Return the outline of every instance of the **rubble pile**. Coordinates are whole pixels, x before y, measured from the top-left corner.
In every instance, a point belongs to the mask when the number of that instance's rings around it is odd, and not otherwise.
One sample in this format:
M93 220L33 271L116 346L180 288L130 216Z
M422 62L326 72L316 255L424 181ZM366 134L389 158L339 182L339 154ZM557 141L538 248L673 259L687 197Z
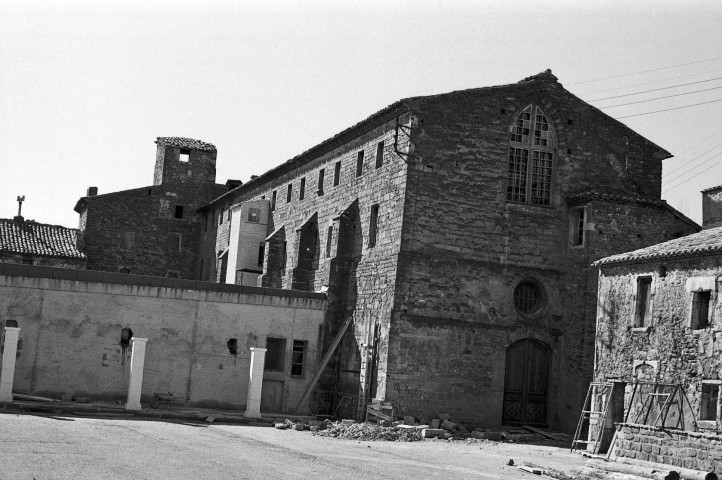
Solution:
M410 442L422 440L421 431L416 429L399 428L399 426L386 427L367 423L355 423L351 424L339 423L330 424L327 429L314 432L314 435L337 438L355 440L384 441L403 441Z

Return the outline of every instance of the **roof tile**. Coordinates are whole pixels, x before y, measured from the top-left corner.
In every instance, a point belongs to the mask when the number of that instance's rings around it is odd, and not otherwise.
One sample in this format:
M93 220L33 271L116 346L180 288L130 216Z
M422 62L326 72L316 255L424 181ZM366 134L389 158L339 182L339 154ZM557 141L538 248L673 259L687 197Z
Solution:
M55 225L43 224L30 221L26 222L7 219L0 219L0 252L53 257L72 258L85 258L85 255L76 248L77 230Z
M204 151L216 151L216 147L214 145L202 141L184 137L157 137L156 144L176 147L186 149Z

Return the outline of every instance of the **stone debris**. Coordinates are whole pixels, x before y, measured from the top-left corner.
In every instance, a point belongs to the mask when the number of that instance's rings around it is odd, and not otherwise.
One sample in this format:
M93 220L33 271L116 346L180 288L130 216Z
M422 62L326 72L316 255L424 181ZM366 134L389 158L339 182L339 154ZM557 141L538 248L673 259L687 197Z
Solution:
M379 441L405 441L410 442L422 440L422 431L419 430L412 426L405 426L410 428L400 428L400 426L385 427L373 424L365 423L343 424L345 423L334 423L325 430L314 432L314 435L344 439L356 440Z

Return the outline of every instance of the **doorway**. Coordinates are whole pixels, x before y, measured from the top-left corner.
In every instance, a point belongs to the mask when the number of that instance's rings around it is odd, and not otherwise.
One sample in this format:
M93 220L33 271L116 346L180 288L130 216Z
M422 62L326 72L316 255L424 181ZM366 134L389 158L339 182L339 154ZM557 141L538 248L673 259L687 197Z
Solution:
M507 348L502 421L503 425L525 425L543 427L547 426L549 371L551 356L551 349L543 343L532 339L521 339Z

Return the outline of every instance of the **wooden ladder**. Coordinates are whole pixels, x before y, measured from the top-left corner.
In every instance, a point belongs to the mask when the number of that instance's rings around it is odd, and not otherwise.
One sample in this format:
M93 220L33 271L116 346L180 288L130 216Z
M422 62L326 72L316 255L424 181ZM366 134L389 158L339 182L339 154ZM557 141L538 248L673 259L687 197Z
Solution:
M353 320L353 316L349 316L344 323L334 339L332 344L321 362L313 379L307 388L303 396L296 407L296 413L299 413L310 397L315 387L323 373L325 368L328 364L336 349L340 343L346 331Z
M583 450L593 454L598 454L599 448L604 432L604 427L606 422L613 384L608 382L592 382L589 387L571 447L571 452ZM590 439L591 420L596 419L598 429L593 439ZM587 433L587 439L579 439L586 429ZM595 403L600 403L600 408L595 410ZM592 445L591 453L589 450L589 445ZM600 400L599 402L595 402L595 400Z

